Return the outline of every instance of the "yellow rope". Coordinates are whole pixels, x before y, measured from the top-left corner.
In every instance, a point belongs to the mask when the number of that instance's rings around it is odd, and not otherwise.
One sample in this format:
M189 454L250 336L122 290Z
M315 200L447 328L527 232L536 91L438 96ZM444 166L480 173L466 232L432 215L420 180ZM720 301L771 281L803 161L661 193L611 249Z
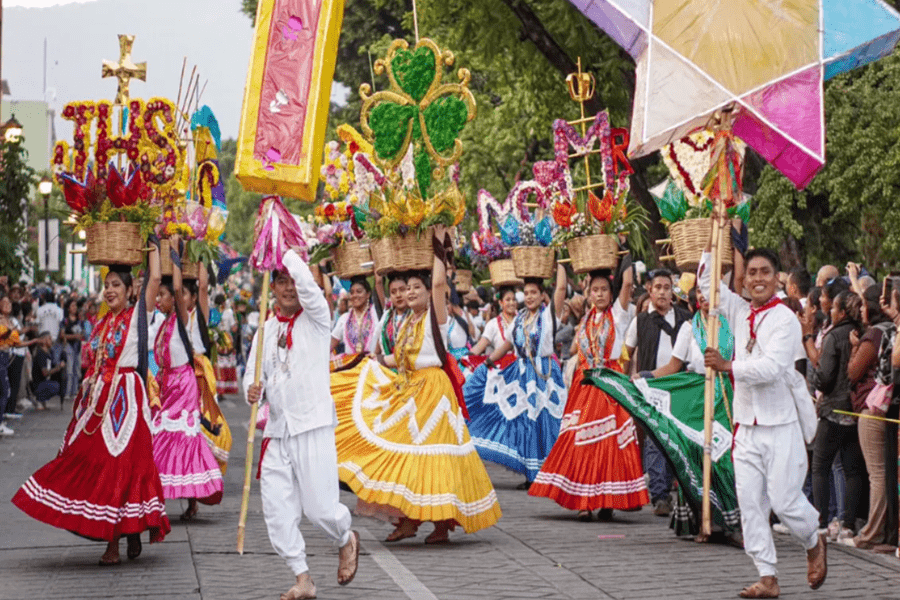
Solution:
M857 417L883 421L896 424L900 424L900 420L883 417L874 415L870 415L839 410L833 410L832 412L839 414Z

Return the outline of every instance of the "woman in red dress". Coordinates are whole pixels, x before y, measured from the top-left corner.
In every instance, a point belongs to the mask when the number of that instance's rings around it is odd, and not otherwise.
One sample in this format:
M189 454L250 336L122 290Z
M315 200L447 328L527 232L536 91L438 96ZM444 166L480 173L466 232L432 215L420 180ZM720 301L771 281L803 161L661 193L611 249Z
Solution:
M632 272L630 267L623 272L621 289L616 299L608 272L591 272L589 295L591 309L583 320L575 342L578 348L579 364L572 382L558 438L529 491L530 495L550 498L566 509L579 511L579 519L591 520L593 510L599 509L600 520L610 520L613 509L629 511L638 509L649 501L634 424L631 417L614 399L598 388L582 384L584 370L605 367L621 371L619 360L625 332L635 312L630 302L632 290Z
M105 279L103 296L110 310L95 328L90 341L89 363L86 380L82 382L73 410L73 416L57 457L30 477L11 501L33 518L90 539L107 541L107 548L100 560L101 565L119 565L119 538L124 535L128 537L128 557L134 560L141 552L140 532L150 530L150 543L162 541L171 528L165 512L163 490L153 457L146 388L142 375L147 369L147 308L154 305L160 281L159 246L149 253L150 277L138 307L129 305L133 284L130 268L113 266Z

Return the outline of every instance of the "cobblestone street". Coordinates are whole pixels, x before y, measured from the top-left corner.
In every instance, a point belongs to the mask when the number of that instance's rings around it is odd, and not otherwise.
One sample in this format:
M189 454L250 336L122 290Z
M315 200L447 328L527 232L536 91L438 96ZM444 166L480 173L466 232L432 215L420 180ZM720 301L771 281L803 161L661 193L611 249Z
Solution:
M548 500L532 498L514 488L522 478L491 464L487 465L505 514L496 527L470 535L454 532L449 545L429 547L421 542L431 529L426 524L418 537L392 545L381 543L391 526L375 520L355 519L354 526L361 534L362 550L358 575L348 588L336 585L337 550L317 528L303 524L311 570L320 598L447 600L518 598L599 599L681 598L702 599L730 598L757 578L750 559L740 550L728 546L702 545L673 537L666 519L653 516L648 506L638 513L617 513L614 523L582 523ZM253 482L244 556L237 555L235 547L249 409L241 402L226 402L223 407L235 437L222 505L200 508L199 518L187 525L177 520L187 502L170 501L167 506L173 530L162 544L146 545L137 561L124 560L117 568L96 565L104 547L30 519L8 502L18 487L56 452L69 417L69 405L65 411L28 412L17 425L15 437L0 438L0 482L3 501L0 505L0 599L37 599L158 598L218 600L275 599L292 584L292 574L270 546L262 516L257 480ZM782 598L900 598L900 560L835 545L829 547L829 574L825 587L814 593L807 588L805 553L789 537L777 534ZM352 507L356 500L344 492L343 501Z

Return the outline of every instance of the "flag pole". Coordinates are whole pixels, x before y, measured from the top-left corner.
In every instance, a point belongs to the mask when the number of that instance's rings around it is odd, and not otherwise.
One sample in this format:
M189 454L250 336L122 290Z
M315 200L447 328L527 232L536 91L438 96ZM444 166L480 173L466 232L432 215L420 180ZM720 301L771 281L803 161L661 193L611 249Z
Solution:
M239 554L243 554L246 520L249 502L254 452L254 445L256 425L259 402L254 402L251 408L245 464L244 482L240 514L237 535L237 550ZM264 272L260 302L260 309L259 326L257 330L257 350L255 358L254 385L259 384L262 369L265 325L267 318L270 274Z

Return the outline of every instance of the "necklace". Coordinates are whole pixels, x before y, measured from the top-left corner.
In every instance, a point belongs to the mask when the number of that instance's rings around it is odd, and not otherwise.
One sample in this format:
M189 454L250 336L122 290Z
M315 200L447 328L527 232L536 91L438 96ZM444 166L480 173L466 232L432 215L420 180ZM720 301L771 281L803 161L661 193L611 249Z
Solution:
M357 353L361 353L366 349L371 332L373 321L370 308L364 310L361 316L357 317L355 310L351 310L347 322L345 330L345 338L348 348L352 348Z

